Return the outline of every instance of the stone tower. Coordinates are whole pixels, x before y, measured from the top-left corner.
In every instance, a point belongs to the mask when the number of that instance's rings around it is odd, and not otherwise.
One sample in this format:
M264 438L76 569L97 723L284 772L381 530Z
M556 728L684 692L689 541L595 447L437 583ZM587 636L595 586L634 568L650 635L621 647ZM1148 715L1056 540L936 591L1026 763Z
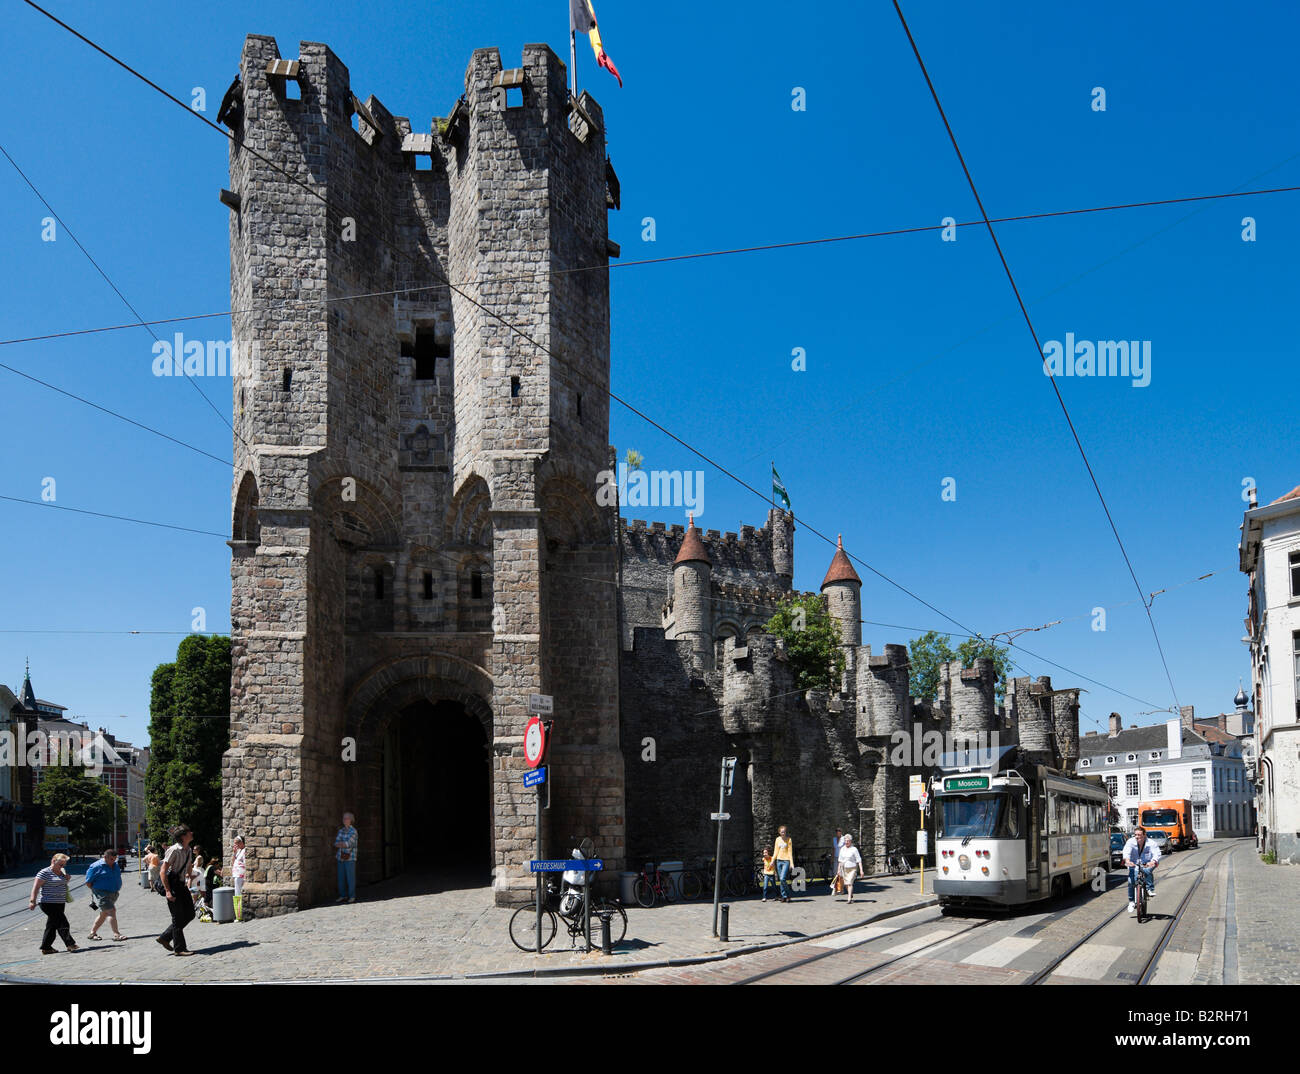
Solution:
M433 831L450 832L442 864L491 875L499 904L524 898L534 846L533 794L522 787L522 736L530 692L553 695L552 799L545 853L568 853L548 840L590 835L612 870L624 855L623 761L619 747L615 514L595 498L608 453L609 313L606 210L616 201L599 105L587 95L571 100L564 65L546 45L526 45L520 67L505 70L496 49L474 51L456 107L423 131L353 91L346 66L324 45L307 42L287 61L271 37L249 36L224 120L232 127L230 221L233 327L237 354L252 356L236 369L232 600L232 743L223 768L226 838L243 833L249 847L244 909L257 916L305 907L333 895L331 840L344 810L357 814L359 883L376 882L412 868Z
M837 549L821 586L821 591L826 601L829 614L838 624L845 661L841 689L847 694L856 680L856 652L861 643L861 580L844 551L841 536L837 536Z
M683 640L690 642L693 664L698 671L708 670L712 668L713 645L711 583L711 560L691 516L680 548L673 565L670 615L666 622L666 639Z

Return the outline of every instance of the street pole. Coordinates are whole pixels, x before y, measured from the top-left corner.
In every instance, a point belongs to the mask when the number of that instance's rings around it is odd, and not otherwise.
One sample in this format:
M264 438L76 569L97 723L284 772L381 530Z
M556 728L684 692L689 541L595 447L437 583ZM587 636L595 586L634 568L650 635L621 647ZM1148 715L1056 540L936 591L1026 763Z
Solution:
M733 757L723 757L720 778L718 811L716 815L718 826L717 848L715 858L715 882L713 924L712 935L718 937L718 928L720 897L721 858L723 842L723 825L728 816L724 811L726 797L730 792L737 758Z
M542 949L542 910L545 873L537 872L536 877L536 911L535 934L535 950L540 956ZM538 861L542 860L542 784L538 784L536 788L536 854Z
M715 858L715 884L712 933L714 937L718 937L718 924L720 900L720 882L721 860L723 841L723 826L725 822L719 818L718 823L717 847ZM718 813L724 813L727 767L724 760L720 779Z

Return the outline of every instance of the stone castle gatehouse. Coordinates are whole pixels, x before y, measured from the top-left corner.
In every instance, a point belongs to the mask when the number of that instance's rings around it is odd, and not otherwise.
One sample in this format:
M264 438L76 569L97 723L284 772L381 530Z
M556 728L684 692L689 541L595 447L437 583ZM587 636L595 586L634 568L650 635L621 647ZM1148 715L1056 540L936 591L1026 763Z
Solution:
M325 45L303 42L295 59L282 58L273 38L250 35L220 117L231 129L229 208L234 345L231 746L223 762L224 840L245 834L249 857L243 909L252 916L289 912L334 898L333 837L342 811L358 815L361 885L419 869L493 885L500 903L527 899L535 835L534 792L521 786L529 694L553 695L552 806L543 819L544 853L558 855L590 835L611 873L646 859L709 854L720 756L741 758L727 849L745 854L785 822L802 845L826 840L836 824L862 836L867 857L904 842L917 822L906 781L919 767L887 763L890 735L914 727L972 735L1077 728L1077 693L1017 679L1008 710L995 708L992 665L945 667L940 699L925 706L909 696L906 647L861 645L860 580L840 549L821 589L840 625L847 666L839 691L796 693L782 643L761 628L793 581L794 518L781 510L737 535L624 520L601 492L609 470L610 315L606 213L620 201L597 102L569 94L564 65L546 45L525 46L520 67L505 70L496 49L473 52L462 97L424 132L353 89L347 69Z

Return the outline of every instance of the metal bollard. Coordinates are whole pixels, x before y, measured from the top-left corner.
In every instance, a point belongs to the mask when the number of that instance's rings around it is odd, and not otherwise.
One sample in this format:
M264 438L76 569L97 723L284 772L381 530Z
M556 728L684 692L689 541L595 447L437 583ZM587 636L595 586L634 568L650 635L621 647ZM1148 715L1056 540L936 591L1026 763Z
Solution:
M720 908L721 913L720 924L720 941L725 943L729 941L728 930L730 904L722 904Z
M611 920L612 915L610 911L606 910L602 910L599 914L601 921L601 948L603 955L610 956L612 953Z

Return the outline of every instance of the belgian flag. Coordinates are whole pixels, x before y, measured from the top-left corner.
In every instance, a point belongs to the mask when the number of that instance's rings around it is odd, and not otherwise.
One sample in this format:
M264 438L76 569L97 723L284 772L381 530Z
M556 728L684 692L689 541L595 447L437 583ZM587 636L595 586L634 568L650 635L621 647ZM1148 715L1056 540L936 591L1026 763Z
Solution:
M620 87L623 86L621 76L613 62L604 50L593 9L590 0L570 0L571 16L571 33L581 32L587 33L598 65L606 69L618 80Z

